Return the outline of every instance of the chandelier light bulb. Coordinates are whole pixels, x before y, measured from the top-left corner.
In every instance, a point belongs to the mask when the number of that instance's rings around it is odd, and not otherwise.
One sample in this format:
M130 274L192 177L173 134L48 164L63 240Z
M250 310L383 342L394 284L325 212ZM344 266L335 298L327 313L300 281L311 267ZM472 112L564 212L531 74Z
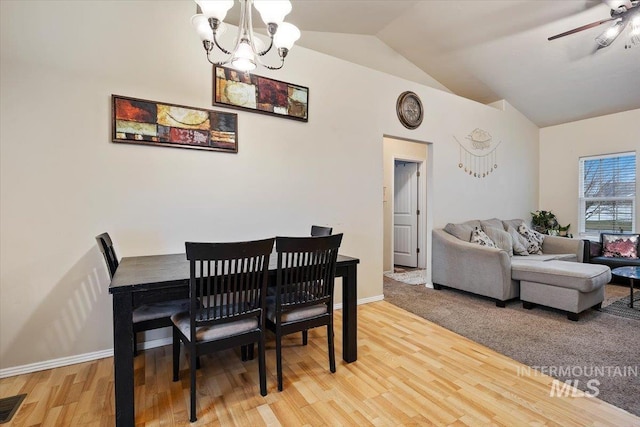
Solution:
M296 41L299 39L301 34L298 28L294 25L289 23L284 22L279 25L278 29L274 37L274 45L278 48L282 48L291 49Z
M198 35L202 41L213 41L213 33L207 18L204 14L197 14L191 17L191 22L195 29Z
M223 21L229 9L233 8L234 0L194 0L198 5L202 11L202 14L209 18L214 18Z
M292 6L290 0L254 0L253 4L260 14L263 21L266 24L274 23L278 25L283 22L286 15L292 10Z
M255 55L247 39L242 39L231 61L231 65L238 70L243 71L250 71L256 69L256 64L254 60Z

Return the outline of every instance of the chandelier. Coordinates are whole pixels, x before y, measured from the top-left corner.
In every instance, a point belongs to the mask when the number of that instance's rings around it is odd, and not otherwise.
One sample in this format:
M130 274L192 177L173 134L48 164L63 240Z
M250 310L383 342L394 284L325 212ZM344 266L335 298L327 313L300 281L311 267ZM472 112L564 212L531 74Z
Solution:
M297 27L284 21L285 16L291 11L292 7L290 0L239 0L241 7L241 11L237 37L234 46L230 51L221 45L219 39L225 29L223 21L227 14L234 4L234 0L195 0L201 13L195 15L190 19L203 43L208 61L214 65L222 65L229 64L234 68L240 71L251 71L259 64L268 69L275 70L283 67L285 58L295 42L300 36L300 32ZM260 14L262 19L267 26L267 31L270 39L269 46L265 48L260 47L263 43L254 35L252 21L252 5ZM261 60L272 48L276 48L281 63L276 66L268 65ZM227 57L219 61L212 60L213 51L217 49Z

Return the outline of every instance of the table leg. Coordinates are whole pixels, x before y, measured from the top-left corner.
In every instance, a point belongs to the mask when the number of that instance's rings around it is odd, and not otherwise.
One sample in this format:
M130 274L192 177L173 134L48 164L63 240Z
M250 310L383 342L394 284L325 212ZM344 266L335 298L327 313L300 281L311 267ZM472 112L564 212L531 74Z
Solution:
M348 363L353 362L357 360L357 266L354 264L347 267L345 273L342 277L342 290L343 312L343 360Z
M135 426L134 389L133 348L132 298L132 294L127 292L113 294L113 322L114 344L115 422L116 426Z
M633 308L634 304L634 279L632 278L630 278L630 308Z

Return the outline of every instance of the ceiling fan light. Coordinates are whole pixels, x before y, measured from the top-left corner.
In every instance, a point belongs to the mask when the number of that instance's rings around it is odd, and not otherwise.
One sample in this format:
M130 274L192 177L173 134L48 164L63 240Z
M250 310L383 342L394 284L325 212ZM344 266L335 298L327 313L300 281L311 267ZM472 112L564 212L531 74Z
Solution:
M600 46L605 47L609 46L618 36L621 32L624 29L625 25L622 20L617 20L616 23L599 35L595 40Z
M631 19L631 35L640 35L640 14L637 14L636 16Z

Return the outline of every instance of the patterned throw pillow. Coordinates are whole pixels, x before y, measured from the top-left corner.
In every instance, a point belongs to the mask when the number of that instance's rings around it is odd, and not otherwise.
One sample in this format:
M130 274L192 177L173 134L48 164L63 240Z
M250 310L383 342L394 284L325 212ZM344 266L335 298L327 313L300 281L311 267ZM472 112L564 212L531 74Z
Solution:
M544 235L533 230L526 226L527 225L523 223L518 226L518 233L522 235L527 241L527 250L529 254L542 254L542 246L544 239Z
M478 228L475 228L471 234L471 238L470 242L473 243L479 244L479 245L493 248L497 248L496 247L495 243L487 236L485 232Z
M615 257L637 259L638 257L638 246L640 238L640 235L636 235L602 234L603 257Z

